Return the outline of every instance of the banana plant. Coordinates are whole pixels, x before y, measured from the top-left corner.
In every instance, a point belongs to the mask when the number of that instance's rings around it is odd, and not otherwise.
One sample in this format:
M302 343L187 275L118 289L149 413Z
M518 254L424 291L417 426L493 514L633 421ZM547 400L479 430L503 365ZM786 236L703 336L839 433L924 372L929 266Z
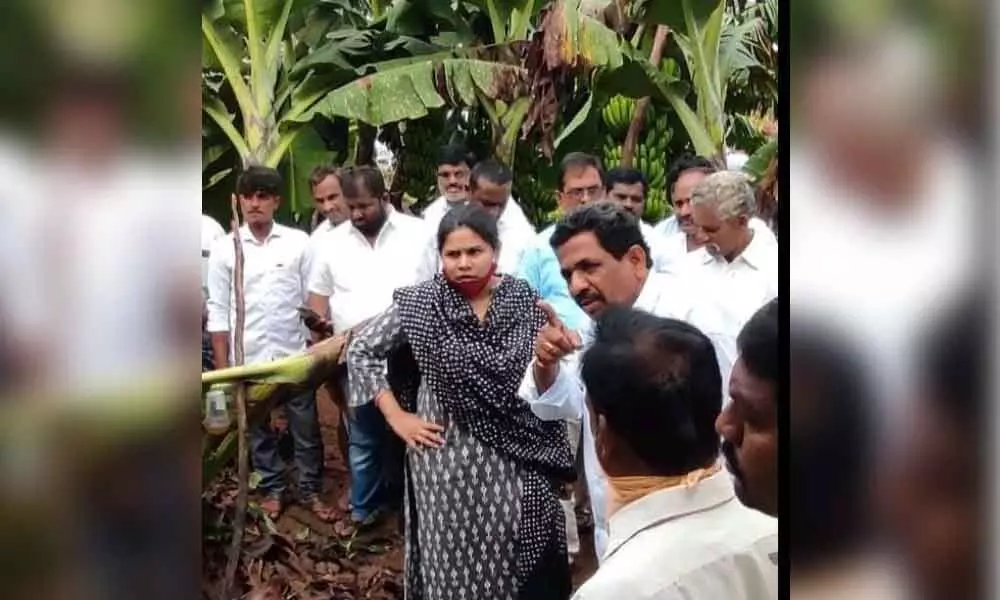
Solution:
M303 215L310 207L306 177L312 166L331 159L330 143L317 128L312 109L332 90L358 77L358 70L370 62L408 56L440 48L414 39L371 28L373 18L385 12L385 2L354 3L337 0L210 0L200 14L203 39L203 108L211 140L206 151L205 164L216 167L204 177L208 189L227 179L233 171L252 163L283 169L289 182L291 211ZM236 156L227 166L220 158L228 152ZM314 44L323 43L325 53L317 58ZM300 68L305 61L311 61L309 68Z
M451 32L465 41L447 51L377 64L373 72L332 91L295 120L305 123L317 114L358 120L375 126L427 116L429 111L446 108L477 107L483 110L492 124L494 153L498 159L512 166L517 142L535 127L550 127L559 107L553 105L555 83L548 79L554 73L565 73L623 61L617 34L593 18L579 15L580 0L558 0L550 4L544 21L536 28L531 21L540 11L534 0L503 2L495 0L458 5L432 0L401 0L387 14L387 26L412 34L423 34L429 15L455 27ZM476 29L486 29L488 33L477 38Z
M730 124L726 109L726 102L730 84L736 73L761 66L753 51L753 45L758 39L762 21L758 16L752 15L739 19L728 11L726 0L678 0L674 2L658 2L647 0L646 4L636 3L634 15L642 17L648 22L668 26L671 31L670 40L676 47L687 69L695 99L694 107L678 87L660 86L661 95L671 105L685 129L696 152L700 155L724 161L726 139Z

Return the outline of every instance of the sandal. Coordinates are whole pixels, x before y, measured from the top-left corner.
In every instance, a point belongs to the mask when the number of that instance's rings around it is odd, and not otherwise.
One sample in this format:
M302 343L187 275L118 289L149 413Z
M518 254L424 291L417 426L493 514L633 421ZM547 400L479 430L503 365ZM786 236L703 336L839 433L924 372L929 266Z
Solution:
M320 498L319 494L313 494L303 498L301 503L321 521L326 522L333 522L337 516L337 509L327 504Z
M281 495L268 495L261 499L258 504L267 517L273 521L279 518L284 509L284 502Z

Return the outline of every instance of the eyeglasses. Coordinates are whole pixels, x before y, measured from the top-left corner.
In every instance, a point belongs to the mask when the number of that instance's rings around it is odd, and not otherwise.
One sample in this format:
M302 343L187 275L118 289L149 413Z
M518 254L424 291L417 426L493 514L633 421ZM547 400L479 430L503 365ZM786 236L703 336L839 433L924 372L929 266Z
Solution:
M574 200L579 200L585 197L592 198L597 197L603 193L603 187L598 185L585 188L573 188L563 191L562 194Z

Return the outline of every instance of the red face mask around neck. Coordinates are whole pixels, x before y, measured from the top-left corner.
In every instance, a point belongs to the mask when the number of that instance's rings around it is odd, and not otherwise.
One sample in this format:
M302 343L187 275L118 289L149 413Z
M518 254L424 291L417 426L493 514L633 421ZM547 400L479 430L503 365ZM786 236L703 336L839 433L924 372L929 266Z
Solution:
M470 300L477 297L489 284L496 272L497 265L493 263L487 273L483 277L459 281L448 278L448 283L465 298Z

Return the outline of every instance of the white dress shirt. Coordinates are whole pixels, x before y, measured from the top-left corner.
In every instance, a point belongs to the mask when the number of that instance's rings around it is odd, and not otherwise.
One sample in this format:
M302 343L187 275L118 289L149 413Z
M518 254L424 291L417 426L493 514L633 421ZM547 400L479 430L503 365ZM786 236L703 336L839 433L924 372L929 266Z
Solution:
M728 324L727 330L737 335L749 318L763 305L777 296L779 291L778 244L754 229L754 235L746 249L731 262L711 254L703 248L688 254L688 265L680 270L679 277L685 280L698 280L698 285L704 288L711 297L717 299L719 307L725 309L724 317Z
M676 224L675 219L672 233L664 234L665 226L662 231L659 225L653 228L659 235L659 244L654 255L654 267L657 271L665 273L680 273L686 266L690 266L690 259L697 256L696 260L703 260L705 253L701 248L689 252L687 248L687 236ZM759 218L754 217L749 220L749 226L758 240L776 246L778 242L775 235L766 222Z
M534 361L529 365L518 394L530 404L533 412L542 420L582 420L584 466L595 524L595 550L600 558L607 546L607 486L606 477L597 458L594 438L585 404L586 391L580 376L580 354L593 343L593 321L582 335L583 349L563 358L556 380L544 393L539 394L534 379L533 369ZM678 319L689 323L700 329L714 343L724 383L728 380L728 376L735 358L735 341L725 329L718 311L699 289L676 278L656 273L650 273L633 307L660 317ZM725 387L720 391L725 395Z
M665 237L681 232L680 226L675 215L671 214L670 216L662 220L654 226L654 230L662 236Z
M239 229L244 257L244 291L246 314L244 333L245 364L262 363L293 355L304 350L307 338L307 332L296 309L304 304L307 277L305 256L309 239L305 232L275 223L266 239L259 242L245 225ZM231 233L215 242L209 260L208 287L209 291L207 328L209 332L230 332L230 363L234 356L233 333L235 329L235 297L232 286L235 251Z
M497 261L498 273L515 274L521 258L525 250L534 242L536 234L535 229L527 219L519 205L511 197L497 221L498 234L500 243L500 251ZM431 269L432 275L441 269L440 254L437 245L437 234L439 226L445 215L453 207L441 196L425 209L424 221L429 230L431 241L426 253L424 269Z
M350 222L343 223L321 238L314 257L308 282L309 292L329 298L330 320L336 332L347 330L381 312L391 306L393 290L426 280L434 274L427 272L420 249L428 247L428 230L421 220L396 211L389 211L385 223L372 245Z
M746 507L736 497L729 473L721 471L701 481L692 488L675 487L654 492L623 507L610 518L610 537L605 555L597 572L577 590L572 600L772 600L778 598L778 520Z

